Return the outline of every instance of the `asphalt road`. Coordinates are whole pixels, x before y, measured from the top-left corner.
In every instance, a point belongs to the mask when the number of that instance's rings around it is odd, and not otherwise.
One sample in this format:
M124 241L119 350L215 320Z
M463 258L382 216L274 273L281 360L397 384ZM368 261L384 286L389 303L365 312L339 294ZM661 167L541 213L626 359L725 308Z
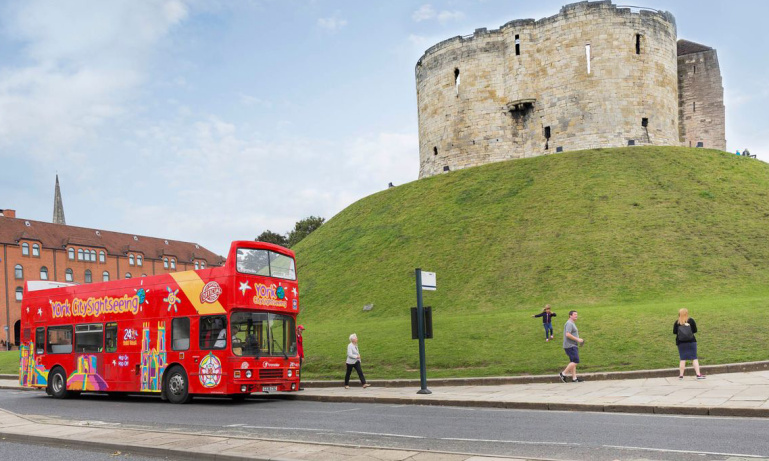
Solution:
M238 404L225 399L196 399L190 405L171 405L153 397L140 396L117 399L93 394L70 400L54 400L38 392L0 391L0 407L21 415L44 415L70 421L87 421L94 426L100 424L223 435L247 435L262 438L496 455L557 459L613 460L618 459L683 460L712 460L761 457L769 457L769 420L754 418L734 418L537 411L426 406L284 401L256 398Z

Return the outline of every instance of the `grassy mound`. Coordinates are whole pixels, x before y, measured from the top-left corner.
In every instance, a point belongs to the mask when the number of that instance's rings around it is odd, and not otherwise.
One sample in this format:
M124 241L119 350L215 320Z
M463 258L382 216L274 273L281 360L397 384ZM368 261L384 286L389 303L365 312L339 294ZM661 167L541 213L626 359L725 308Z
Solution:
M438 291L426 293L425 303L434 307L436 338L428 342L428 367L431 377L552 372L564 363L559 334L546 357L540 322L530 317L549 302L557 313L556 332L572 307L580 310L582 335L591 338L584 369L616 370L675 365L677 358L671 330L677 308L687 306L701 326L701 339L718 339L719 347L700 345L703 362L712 363L766 358L749 347L724 347L724 341L754 343L761 335L754 326L769 321L769 164L714 150L666 147L637 147L583 151L497 163L420 180L365 197L337 215L296 246L306 340L308 377L339 377L348 335L355 330L361 338L362 355L372 377L409 377L418 374L416 343L410 339L409 307L415 305L414 267L437 272ZM362 306L374 303L374 309L365 313Z

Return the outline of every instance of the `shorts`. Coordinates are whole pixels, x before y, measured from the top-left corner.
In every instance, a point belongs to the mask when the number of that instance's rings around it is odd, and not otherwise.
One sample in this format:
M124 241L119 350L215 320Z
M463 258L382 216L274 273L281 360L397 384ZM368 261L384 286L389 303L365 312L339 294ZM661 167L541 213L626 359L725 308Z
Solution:
M579 356L579 351L578 347L574 346L575 347L570 347L564 349L571 363L576 363L576 364L580 363Z

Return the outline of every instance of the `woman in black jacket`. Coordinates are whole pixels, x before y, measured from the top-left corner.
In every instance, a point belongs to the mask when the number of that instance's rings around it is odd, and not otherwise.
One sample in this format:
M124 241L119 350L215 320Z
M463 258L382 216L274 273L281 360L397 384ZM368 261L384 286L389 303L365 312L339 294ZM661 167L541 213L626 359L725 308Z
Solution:
M696 374L697 379L706 379L700 372L697 351L697 343L694 335L697 331L697 326L695 320L689 317L688 311L685 307L679 310L679 318L674 322L673 332L676 336L676 344L679 350L680 366L679 380L683 380L686 361L691 360Z

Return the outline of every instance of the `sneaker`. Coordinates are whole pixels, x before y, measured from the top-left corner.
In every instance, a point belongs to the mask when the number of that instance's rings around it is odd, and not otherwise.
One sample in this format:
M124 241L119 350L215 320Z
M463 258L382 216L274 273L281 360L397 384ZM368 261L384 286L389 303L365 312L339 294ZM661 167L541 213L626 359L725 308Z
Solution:
M562 372L559 373L559 377L561 381L561 382L565 383L567 382L566 377Z
M555 337L552 335L551 334L550 339L553 339Z
M349 385L345 385L345 389L349 389Z
M549 338L546 338L546 342L549 342Z
M702 375L697 375L696 379L700 380L705 379L706 379L706 376Z
M683 374L682 376L681 374L678 378L679 380L683 380L684 378Z
M584 380L578 377L578 378L573 379L572 382L576 382L574 383L580 382L584 382Z
M365 385L364 383L362 387L364 388L367 388L371 386L370 384L366 383Z

